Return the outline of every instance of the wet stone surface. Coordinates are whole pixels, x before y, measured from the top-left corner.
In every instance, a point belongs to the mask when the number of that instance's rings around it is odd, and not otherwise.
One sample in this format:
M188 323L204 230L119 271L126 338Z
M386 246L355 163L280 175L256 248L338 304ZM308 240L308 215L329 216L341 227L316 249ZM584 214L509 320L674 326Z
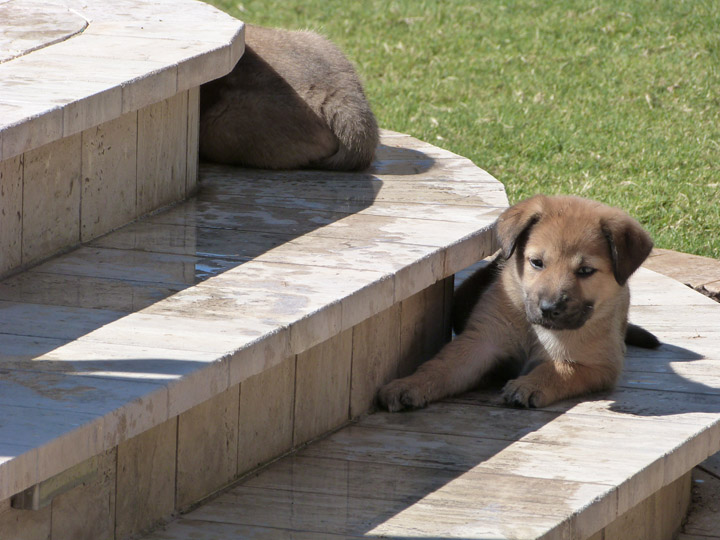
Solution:
M198 197L115 231L0 282L0 409L23 407L24 416L0 423L0 453L9 457L0 466L28 484L26 469L35 471L31 450L39 447L52 474L73 463L53 460L54 452L80 445L79 451L62 454L80 460L162 422L227 389L231 375L235 384L242 381L241 373L257 373L246 365L248 359L268 370L291 355L301 355L371 317L435 285L461 267L493 252L491 225L507 201L501 184L469 161L406 136L386 133L388 140L379 151L380 160L373 171L353 177L311 171L280 173L232 168L201 167L201 190ZM45 410L66 411L70 421L44 428L54 417L40 413ZM0 500L14 494L18 488L0 483ZM297 437L315 437L315 425L307 424ZM272 351L268 361L259 362L252 351ZM349 367L337 376L345 381ZM73 428L83 440L74 441Z

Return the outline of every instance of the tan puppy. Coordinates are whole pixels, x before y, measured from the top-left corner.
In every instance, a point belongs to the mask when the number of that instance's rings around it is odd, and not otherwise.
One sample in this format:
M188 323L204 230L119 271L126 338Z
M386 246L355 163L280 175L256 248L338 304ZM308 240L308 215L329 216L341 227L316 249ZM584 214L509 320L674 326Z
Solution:
M364 169L370 165L379 139L377 124L358 77L352 65L333 43L315 33L266 28L246 25L246 51L230 74L201 86L200 153L202 158L214 162L272 169L311 168L342 170Z
M483 376L502 367L509 367L517 378L508 381L502 392L506 402L517 406L542 407L561 399L613 387L621 371L625 350L625 339L652 347L658 344L653 335L637 327L628 328L629 289L626 281L651 252L652 240L636 221L621 210L582 198L536 196L507 209L499 218L496 231L504 261L496 278L484 276L479 300L472 310L462 333L410 376L393 381L382 388L378 394L379 403L390 411L421 407L430 402L471 389L478 384Z

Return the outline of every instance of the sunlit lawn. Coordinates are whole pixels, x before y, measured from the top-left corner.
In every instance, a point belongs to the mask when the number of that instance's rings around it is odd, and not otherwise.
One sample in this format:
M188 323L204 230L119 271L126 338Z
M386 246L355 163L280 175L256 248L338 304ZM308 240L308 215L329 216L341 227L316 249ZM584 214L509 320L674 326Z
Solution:
M349 1L345 0L211 0L213 4L247 22L270 26L317 29L335 41L357 65L381 127L407 133L470 158L505 184L511 203L538 192L574 194L594 198L625 208L650 230L658 246L720 258L720 1L656 1L642 0L607 2L460 0Z

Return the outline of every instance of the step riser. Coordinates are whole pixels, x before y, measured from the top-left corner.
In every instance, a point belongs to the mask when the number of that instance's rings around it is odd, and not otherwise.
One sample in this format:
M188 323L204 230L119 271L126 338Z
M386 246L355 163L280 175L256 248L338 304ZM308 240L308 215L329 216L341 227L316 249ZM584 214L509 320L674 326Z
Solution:
M0 201L0 278L32 265L59 252L98 237L157 209L184 199L195 191L198 174L199 88L195 87L162 101L0 162L0 180L4 194Z
M656 492L620 516L611 524L592 536L587 540L673 540L681 530L682 524L687 514L691 498L692 472L689 472Z

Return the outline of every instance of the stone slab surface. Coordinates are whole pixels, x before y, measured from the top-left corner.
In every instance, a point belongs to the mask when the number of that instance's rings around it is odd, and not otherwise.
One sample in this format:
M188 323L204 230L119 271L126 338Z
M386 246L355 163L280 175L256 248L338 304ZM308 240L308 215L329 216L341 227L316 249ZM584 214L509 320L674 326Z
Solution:
M697 538L708 540L715 540L720 538L720 478L702 466L697 468L693 472L693 479L692 500L687 521L683 528L683 534L679 535L679 540L693 540Z
M0 117L0 160L6 159L160 101L228 73L239 59L244 49L243 23L202 2L189 0L146 2L142 0L95 1L73 0L56 0L40 4L29 0L8 0L0 3Z
M492 224L507 202L501 185L469 161L406 136L385 132L373 171L357 177L357 186L372 184L375 197L356 198L346 174L335 179L348 190L333 188L333 173L308 171L278 176L275 190L256 191L271 178L266 171L201 167L201 186L198 198L119 230L0 282L0 421L0 474L11 480L0 482L0 500L165 422L296 355L301 365L316 366L296 388L307 397L293 414L297 421L296 441L315 437L335 420L322 417L322 399L342 400L346 411L351 374L349 329L453 274L457 267L493 253ZM341 365L330 351L316 357L302 354L339 334L347 352ZM414 189L436 184L439 199L416 197ZM247 415L251 406L240 392L240 415ZM386 189L394 197L382 198Z
M173 511L175 493L177 433L177 419L172 419L157 426L139 436L124 442L117 447L116 523L115 538L128 538L137 531L155 526L159 516L169 515Z
M712 539L720 539L720 520L718 516L718 501L720 501L720 452L710 457L693 471L694 480L691 504L680 540ZM720 302L720 261L710 258L663 249L654 249L644 266L678 281ZM694 349L699 352L703 352L701 346Z
M210 494L220 486L228 484L235 476L237 471L238 443L239 385L236 385L199 405L178 416L177 467L177 480L175 502L176 508L184 508Z
M80 236L78 216L80 212L81 196L81 165L77 158L81 151L81 135L77 134L48 144L45 148L27 152L24 156L23 181L22 259L26 263L31 263L58 251L62 247L76 243Z
M0 18L3 22L3 26L0 32L0 63L67 39L83 31L87 26L87 20L78 14L72 11L60 1L39 3L33 0L3 0L0 4Z
M720 302L720 261L711 258L677 252L664 249L655 249L643 266L673 278Z
M22 245L21 241L22 225L22 185L23 165L21 155L17 157L0 162L0 187L2 195L0 202L0 274L20 264L22 257Z
M601 530L666 486L687 477L687 472L720 448L720 305L672 279L642 268L631 280L632 298L631 319L656 333L663 343L656 352L629 347L624 375L615 391L557 403L544 409L527 410L504 407L497 388L472 392L411 413L374 413L247 478L226 493L149 536L145 540L219 539L234 535L246 538L425 538L530 539L603 538ZM689 520L684 539L713 537L717 514L705 513ZM711 497L704 504L711 511L718 504Z

